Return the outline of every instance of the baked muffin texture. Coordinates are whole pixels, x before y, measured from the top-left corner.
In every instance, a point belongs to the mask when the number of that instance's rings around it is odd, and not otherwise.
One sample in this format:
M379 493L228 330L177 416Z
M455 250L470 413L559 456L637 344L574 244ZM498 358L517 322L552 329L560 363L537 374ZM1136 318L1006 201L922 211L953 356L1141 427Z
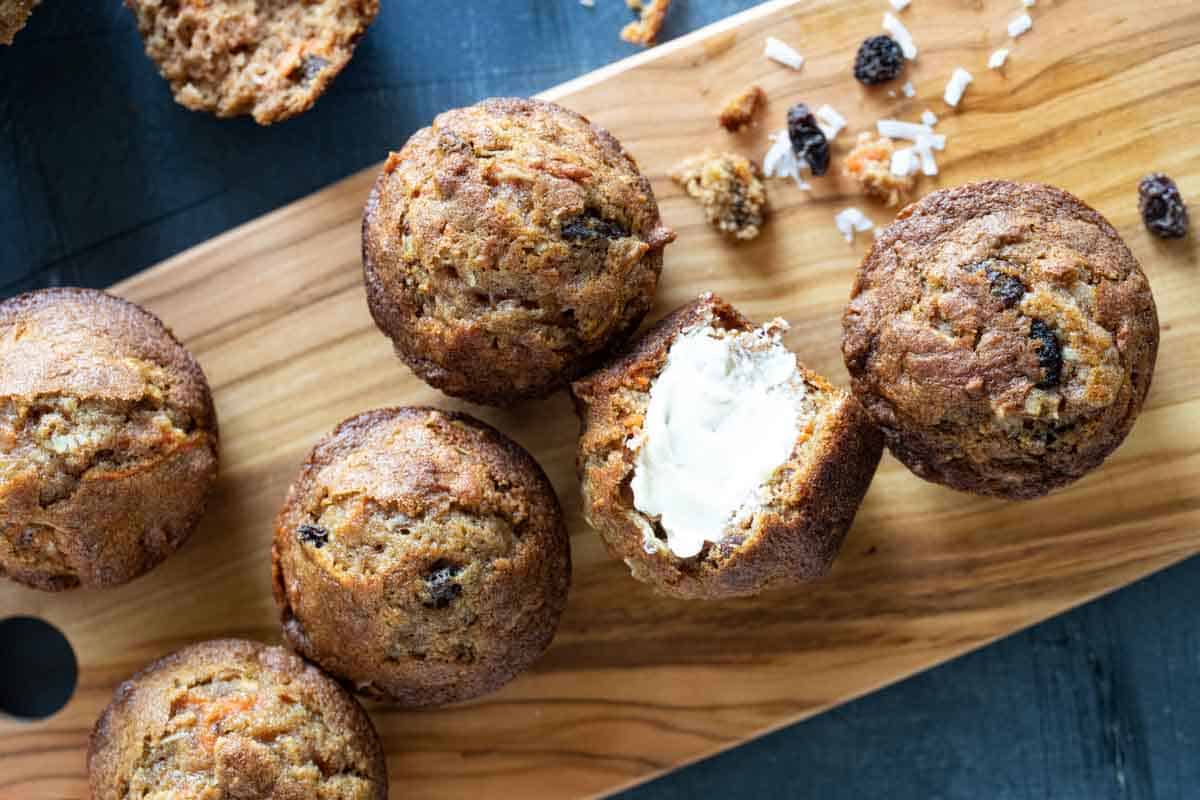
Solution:
M502 405L551 392L591 367L597 356L632 333L652 304L662 264L662 250L676 235L662 224L652 188L612 135L572 111L538 100L492 99L471 107L444 112L389 158L370 195L363 218L363 266L369 307L378 327L392 339L397 354L424 380L447 394L482 403Z
M135 15L146 51L170 86L176 101L190 110L204 111L223 117L250 115L263 126L306 112L351 59L355 46L379 11L378 0L124 0Z
M151 664L118 687L92 732L87 759L92 800L128 800L132 798L186 800L272 798L276 800L386 800L387 778L384 753L369 717L345 689L288 650L243 640L223 639L191 645Z
M496 689L534 662L549 645L565 606L570 576L569 543L555 492L533 457L500 433L469 416L427 408L406 407L371 411L346 420L311 452L278 517L273 548L274 589L286 639L294 649L367 695L411 707L432 706L468 699Z
M0 0L0 44L11 45L15 36L25 25L34 8L39 4L41 0Z
M36 588L47 590L118 585L145 573L179 548L197 524L217 473L217 423L208 385L198 364L155 316L131 303L96 290L48 289L0 302L0 574Z
M1015 499L1036 497L1075 480L1101 464L1129 433L1150 387L1159 340L1155 302L1145 275L1117 232L1101 215L1067 192L1047 185L989 181L936 192L902 210L896 221L881 234L859 270L844 317L843 352L855 392L883 432L891 452L920 477L961 490Z
M653 585L660 593L683 598L713 598L746 595L817 578L829 570L872 479L882 452L882 439L856 400L795 360L803 385L801 427L789 454L759 490L753 505L729 519L717 541L707 540L696 556L682 558L671 548L660 520L637 509L633 487L638 450L646 446L644 430L650 407L651 391L663 373L674 344L691 332L708 328L720 334L740 334L754 330L753 324L720 298L707 294L663 318L625 354L571 386L581 423L577 465L582 485L584 514L614 557L624 561L635 578Z

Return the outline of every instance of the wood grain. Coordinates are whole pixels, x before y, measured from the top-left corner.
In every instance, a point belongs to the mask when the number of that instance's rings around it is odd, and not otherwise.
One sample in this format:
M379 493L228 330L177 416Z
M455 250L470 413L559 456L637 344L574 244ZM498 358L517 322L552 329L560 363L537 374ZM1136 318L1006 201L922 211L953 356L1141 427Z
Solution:
M849 248L832 226L835 211L856 203L883 223L891 214L858 198L838 179L818 181L812 195L772 182L773 215L762 237L748 245L728 246L705 225L699 210L664 178L672 163L708 145L759 155L790 102L831 103L852 121L837 150L881 115L913 119L927 106L939 114L949 141L937 186L994 176L1055 182L1095 205L1122 231L1152 280L1162 323L1161 355L1148 405L1129 440L1100 471L1064 492L1024 505L971 497L922 483L886 457L832 576L817 586L743 601L699 604L659 599L627 576L582 522L572 464L577 427L564 394L508 412L468 409L512 434L545 465L570 515L575 576L569 607L556 642L535 669L495 695L460 707L417 714L373 706L397 797L561 797L608 792L848 700L1111 590L1200 550L1200 254L1194 238L1169 245L1151 239L1138 224L1134 185L1151 168L1173 173L1187 196L1200 198L1200 80L1200 8L1184 0L1137 8L1119 0L1056 0L1035 7L1035 29L1019 41L1003 75L982 67L1014 12L1011 3L923 0L904 15L922 50L910 73L920 95L910 100L862 90L848 75L855 44L877 30L882 7L876 0L775 2L545 93L615 131L653 179L666 221L681 232L668 254L659 315L704 290L716 290L756 319L782 314L794 324L788 342L817 370L845 384L838 346L841 309L865 243ZM372 406L420 402L459 407L421 384L394 357L369 320L360 281L358 220L372 174L365 172L211 241L114 288L160 314L195 351L213 384L222 425L222 475L212 511L186 548L146 578L116 590L47 595L10 585L0 586L0 612L44 616L67 632L80 658L80 685L68 707L44 723L0 722L0 798L51 798L86 794L83 758L89 728L116 683L151 659L195 639L226 635L279 640L267 569L271 519L308 447L342 418ZM754 80L769 92L769 122L734 138L717 129L714 116L723 98ZM799 73L764 61L761 42L768 33L798 45L809 60ZM957 113L939 101L946 77L959 64L977 76Z

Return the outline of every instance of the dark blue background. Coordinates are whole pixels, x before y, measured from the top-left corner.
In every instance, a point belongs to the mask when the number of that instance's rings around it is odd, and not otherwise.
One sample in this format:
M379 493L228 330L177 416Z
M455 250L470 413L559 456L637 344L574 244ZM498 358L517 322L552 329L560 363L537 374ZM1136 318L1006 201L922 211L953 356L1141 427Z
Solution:
M104 286L377 161L440 110L497 94L531 94L635 51L616 38L628 15L622 0L600 0L590 11L573 0L388 1L348 68L314 110L295 120L263 130L248 120L223 121L186 111L172 102L166 87L142 52L131 16L116 0L47 0L11 48L0 48L0 295L52 284ZM631 792L633 798L806 796L820 798L1200 798L1200 618L1195 611L1200 560L1193 560L1131 588L894 687ZM754 4L746 0L677 0L664 33L667 39Z

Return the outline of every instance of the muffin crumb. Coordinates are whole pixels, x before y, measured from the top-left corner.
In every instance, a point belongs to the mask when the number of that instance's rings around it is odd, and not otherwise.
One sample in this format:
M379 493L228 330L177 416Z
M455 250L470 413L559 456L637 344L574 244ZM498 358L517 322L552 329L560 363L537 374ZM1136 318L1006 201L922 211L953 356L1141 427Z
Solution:
M34 8L39 4L41 0L0 0L0 44L11 45L15 36L25 25Z
M662 28L672 0L627 0L627 4L631 10L639 14L639 19L626 25L621 32L621 39L631 44L643 46L651 46L656 43L658 35Z
M889 206L896 206L913 191L916 178L912 175L895 175L891 168L893 155L896 151L894 142L889 138L874 135L869 132L861 132L858 137L855 147L846 155L842 174L855 180L865 195L880 201Z
M757 167L752 161L738 154L706 152L680 163L671 173L671 178L703 207L708 222L724 235L736 240L751 240L758 236L764 221L766 192Z
M766 103L766 94L759 85L752 85L726 101L719 115L719 124L728 131L733 133L754 122L754 117Z

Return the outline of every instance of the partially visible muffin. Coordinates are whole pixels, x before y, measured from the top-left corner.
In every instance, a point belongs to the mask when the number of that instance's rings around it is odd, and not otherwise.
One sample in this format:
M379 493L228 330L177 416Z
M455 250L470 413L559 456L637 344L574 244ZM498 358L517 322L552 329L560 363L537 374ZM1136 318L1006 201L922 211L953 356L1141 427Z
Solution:
M155 316L131 303L96 290L51 289L18 296L0 303L0 574L44 591L117 585L142 575L180 547L198 523L217 473L217 423L207 381L196 361Z
M209 112L219 117L250 115L262 126L280 121L308 110L350 60L355 46L379 11L379 0L210 0L185 2L156 0L124 0L135 15L146 51L170 86L176 101L190 110Z
M384 753L369 717L345 689L288 650L243 640L225 639L194 644L154 662L120 685L94 727L88 753L89 782L92 800L125 800L132 797L189 800L228 798L275 798L279 800L385 800L388 792Z
M844 317L843 350L854 392L880 427L893 454L920 477L961 490L1014 499L1037 497L1077 479L1101 464L1129 433L1150 389L1158 343L1158 319L1148 280L1118 233L1101 215L1067 192L1047 185L988 181L935 192L901 211L896 221L882 232L860 268Z
M623 560L636 578L669 595L687 598L713 598L745 595L814 579L828 571L873 477L882 451L882 440L857 401L805 367L780 341L787 324L778 319L758 329L722 299L708 294L666 316L623 356L572 386L582 426L577 459L586 516L614 557Z
M0 0L0 44L11 45L15 36L25 25L34 8L39 4L41 0Z
M413 407L370 411L347 420L313 449L278 516L273 549L274 590L287 642L300 653L369 696L418 708L468 699L496 689L529 666L549 647L565 605L570 576L570 555L564 520L551 485L533 458L501 433L466 415Z
M651 187L615 138L583 117L551 103L520 99L495 99L443 113L389 158L371 193L363 217L363 265L369 308L379 328L392 339L397 354L426 382L452 396L498 406L549 393L592 366L598 356L633 332L652 303L662 265L662 250L675 236L662 224Z

